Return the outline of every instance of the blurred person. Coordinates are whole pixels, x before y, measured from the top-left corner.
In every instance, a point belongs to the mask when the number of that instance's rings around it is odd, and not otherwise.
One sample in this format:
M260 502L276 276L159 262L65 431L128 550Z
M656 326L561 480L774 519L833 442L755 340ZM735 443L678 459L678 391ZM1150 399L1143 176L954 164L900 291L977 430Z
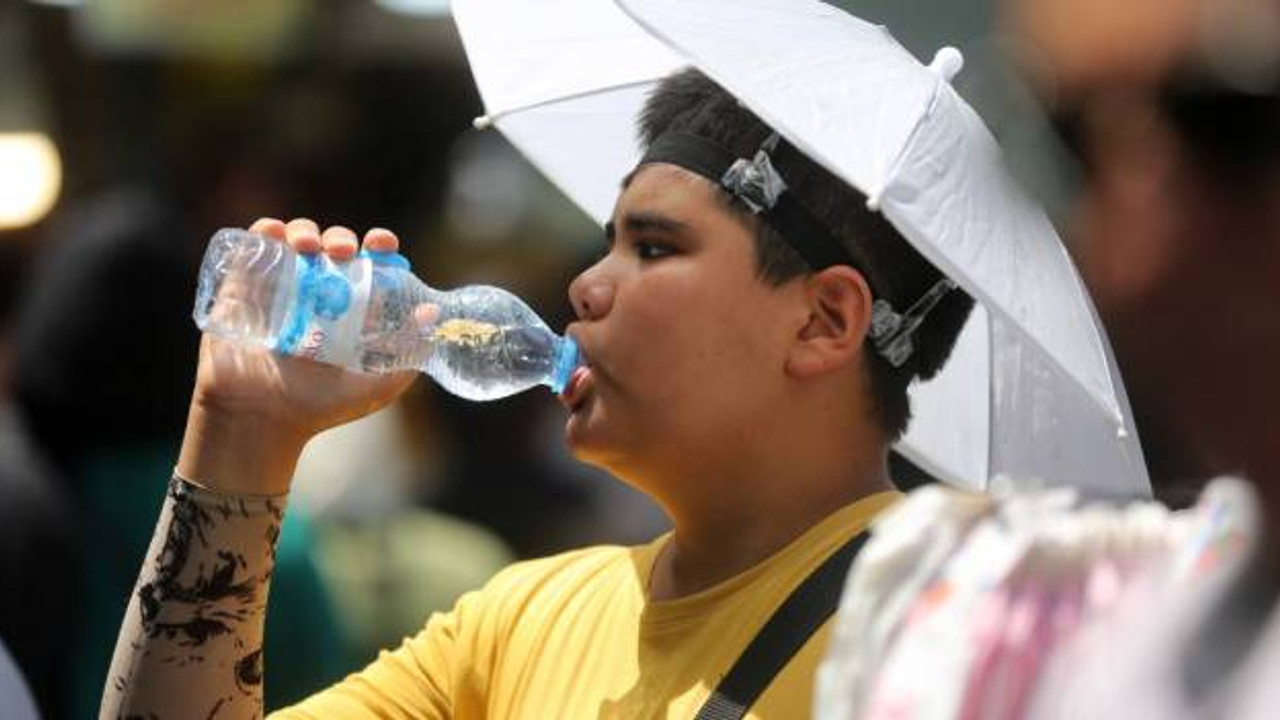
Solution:
M1280 659L1280 469L1280 282L1280 26L1280 4L1270 0L1171 0L1136 5L1119 13L1110 5L1028 0L1013 6L1012 19L1030 47L1039 49L1054 77L1033 76L1065 141L1078 154L1085 177L1075 220L1091 286L1108 308L1132 372L1158 388L1173 440L1187 445L1210 475L1235 475L1247 482L1239 512L1247 532L1241 542L1204 548L1211 571L1183 592L1170 592L1156 580L1138 587L1114 616L1089 629L1049 677L1037 713L1048 718L1117 711L1131 717L1271 717L1280 711L1280 692L1270 677ZM1061 33L1063 12L1085 20L1071 39ZM1188 539L1176 548L1186 556L1196 540ZM1199 502L1202 509L1212 503L1212 485ZM1106 654L1110 668L1093 660Z
M17 708L19 685L29 686L45 718L61 717L64 649L70 637L65 620L72 609L74 578L69 572L74 544L74 512L62 478L35 440L26 417L10 396L11 326L18 311L32 247L37 245L38 230L0 231L0 664L15 663L14 675L26 681L7 680L0 670L0 706Z
M90 717L101 700L101 676L109 664L112 644L140 558L145 554L150 533L143 529L157 506L138 492L170 469L195 358L196 332L189 315L200 247L179 233L181 201L144 187L114 189L67 207L33 261L13 332L13 392L18 412L26 421L36 448L63 480L74 519L72 556L59 573L45 565L35 567L20 586L32 594L27 612L63 607L55 629L35 641L55 655L62 682L55 690L66 718ZM312 523L305 513L295 513L281 530L276 573L279 604L269 620L269 632L282 640L273 651L281 680L271 691L279 703L297 699L338 678L351 657L341 623L314 560ZM63 594L39 582L46 574L74 580L74 593ZM37 626L21 622L21 613L11 617L32 632Z
M917 493L884 518L848 580L833 645L819 682L824 717L966 718L1269 718L1280 714L1280 691L1273 679L1280 655L1280 381L1280 5L1271 1L1165 0L1121 4L1092 0L1009 0L1007 16L1021 61L1081 174L1071 221L1077 256L1125 362L1124 375L1150 391L1169 443L1182 448L1204 472L1197 485L1217 475L1184 513L1141 502L1124 508L1078 507L1067 496L1011 496L998 501L934 489Z
M1150 0L1123 8L1026 0L1009 3L1009 25L1020 41L1022 63L1038 91L1059 139L1074 159L1081 188L1072 214L1074 254L1115 339L1127 377L1134 377L1173 445L1188 456L1184 461L1200 478L1248 470L1274 447L1274 397L1265 392L1240 392L1247 387L1266 388L1280 357L1280 326L1272 315L1280 306L1272 277L1280 252L1276 241L1276 93L1280 81L1280 7L1268 0ZM1199 342L1186 342L1190 328L1196 329ZM1203 290L1199 293L1173 291L1185 285Z
M855 191L793 148L770 146L771 130L729 94L697 72L685 71L662 82L638 121L647 156L627 178L607 229L605 255L569 285L577 320L567 328L588 358L560 399L568 411L564 438L579 460L602 467L652 496L671 517L675 530L641 547L592 547L512 566L366 669L277 717L689 717L722 691L712 691L769 617L807 577L840 577L872 517L897 499L887 472L888 448L909 423L908 383L940 370L973 303L938 273ZM300 449L315 432L369 412L403 393L416 373L371 377L205 338L183 446L149 554L122 628L101 716L255 714L262 710L261 624L272 570L273 542ZM753 716L802 717L808 713L813 671L830 628L822 613L747 702ZM750 158L765 146L795 199L791 221L755 214L695 157ZM916 349L899 368L880 355L870 331L873 298L906 308L933 290L940 299L912 337ZM303 251L350 259L357 250L356 235L343 227L322 231L310 220L260 220L252 226ZM398 239L386 230L370 230L362 241L367 250L395 251Z

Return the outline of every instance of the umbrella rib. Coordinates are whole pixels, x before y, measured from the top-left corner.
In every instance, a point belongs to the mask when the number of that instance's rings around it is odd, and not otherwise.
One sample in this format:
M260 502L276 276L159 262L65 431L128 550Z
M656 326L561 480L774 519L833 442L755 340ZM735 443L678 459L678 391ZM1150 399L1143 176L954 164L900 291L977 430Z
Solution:
M880 211L881 198L885 189L891 185L901 166L908 148L912 147L916 137L927 120L932 114L938 102L942 86L948 84L939 78L934 85L926 105L926 110L918 115L910 131L898 149L888 169L883 176L880 187L868 193L866 204L868 209L876 212Z
M625 83L614 84L604 87L581 91L499 110L476 118L473 124L480 129L488 128L498 120L508 115L516 113L596 95L647 85L655 82L657 78L648 78Z

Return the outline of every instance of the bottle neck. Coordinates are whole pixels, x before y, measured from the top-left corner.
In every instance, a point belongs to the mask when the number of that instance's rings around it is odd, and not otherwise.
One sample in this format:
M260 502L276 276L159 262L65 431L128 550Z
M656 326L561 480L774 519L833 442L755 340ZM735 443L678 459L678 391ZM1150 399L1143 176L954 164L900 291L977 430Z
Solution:
M578 345L570 335L559 337L556 344L556 353L551 375L547 384L555 394L559 395L564 391L574 371L581 363L581 357Z

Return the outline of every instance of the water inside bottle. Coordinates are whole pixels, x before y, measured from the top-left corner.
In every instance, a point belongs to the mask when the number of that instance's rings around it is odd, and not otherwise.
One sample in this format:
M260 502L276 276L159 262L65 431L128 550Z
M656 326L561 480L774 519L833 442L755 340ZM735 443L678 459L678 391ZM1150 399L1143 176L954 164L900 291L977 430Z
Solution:
M468 320L451 320L440 324L431 334L433 344L426 370L441 386L453 393L470 400L491 400L517 393L545 382L552 372L557 350L557 337L544 327L526 327L502 328L492 324Z

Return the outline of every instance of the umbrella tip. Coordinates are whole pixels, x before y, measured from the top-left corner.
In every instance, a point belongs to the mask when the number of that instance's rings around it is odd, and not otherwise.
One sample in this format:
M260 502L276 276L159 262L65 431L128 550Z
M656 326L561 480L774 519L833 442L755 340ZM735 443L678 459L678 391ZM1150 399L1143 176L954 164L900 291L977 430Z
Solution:
M488 115L483 115L475 118L472 122L474 128L478 130L485 130L492 126L493 122L491 117Z
M930 70L937 74L946 82L950 83L963 67L964 61L962 53L953 46L945 46L938 50L929 66Z

